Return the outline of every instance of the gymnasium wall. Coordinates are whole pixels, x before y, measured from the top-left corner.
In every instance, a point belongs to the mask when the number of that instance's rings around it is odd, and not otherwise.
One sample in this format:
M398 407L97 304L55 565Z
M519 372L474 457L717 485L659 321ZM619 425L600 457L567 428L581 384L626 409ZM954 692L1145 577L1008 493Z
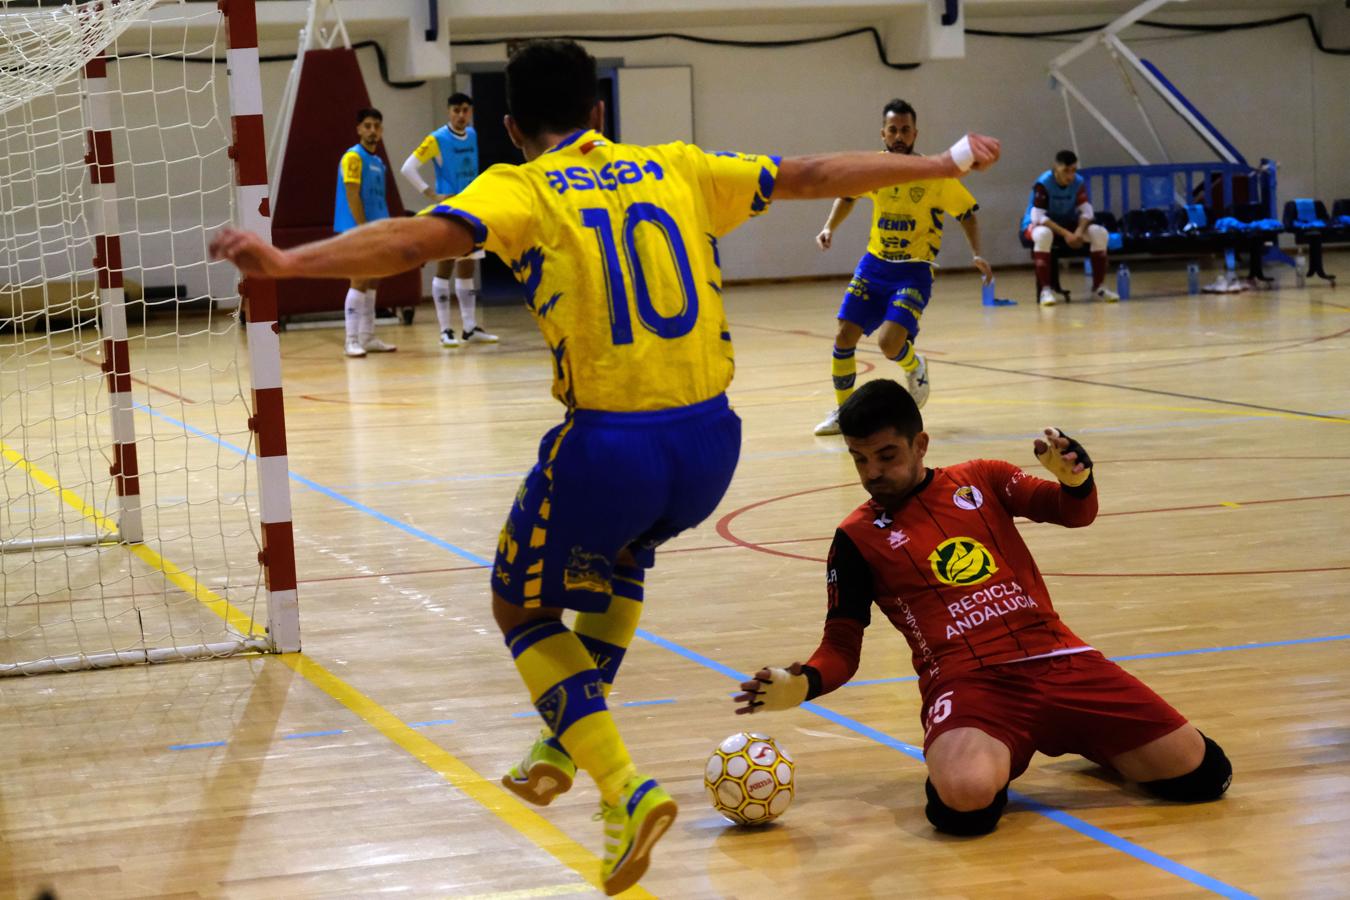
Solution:
M1062 102L1047 86L1046 63L1072 43L1064 40L1018 40L967 35L965 59L928 61L913 71L894 71L881 65L868 36L796 48L756 50L698 45L676 40L590 45L592 53L636 66L692 65L695 138L706 147L794 154L877 146L880 107L893 95L905 97L919 108L920 149L937 153L968 128L994 134L1004 139L1004 159L993 172L974 176L969 183L980 202L987 257L996 264L1026 261L1014 231L1032 179L1047 167L1054 152L1069 143ZM1350 196L1350 112L1343 86L1350 83L1350 58L1318 54L1302 22L1258 30L1129 40L1136 53L1155 62L1252 161L1264 156L1279 160L1280 198ZM817 252L811 242L828 212L828 201L780 204L724 241L723 259L730 279L838 273L851 269L866 234L865 208L859 207L828 255ZM386 141L391 157L401 159L428 128L438 123L449 79L412 91L394 91L380 83L371 50L360 53L372 100L386 112ZM1098 53L1075 62L1068 72L1077 85L1152 158L1159 156L1112 63ZM1206 160L1213 156L1160 100L1140 91L1175 161ZM1084 165L1129 163L1125 153L1081 110L1074 110ZM774 28L699 29L700 34L751 40L815 35L870 22ZM970 19L970 28L1019 31L1097 24L1105 17ZM501 45L455 49L455 64L503 61ZM969 264L961 235L952 234L942 258L952 268ZM263 66L267 97L279 99L287 66ZM1288 7L1272 11L1242 10L1244 19L1289 12ZM1190 20L1214 22L1230 17L1211 13Z

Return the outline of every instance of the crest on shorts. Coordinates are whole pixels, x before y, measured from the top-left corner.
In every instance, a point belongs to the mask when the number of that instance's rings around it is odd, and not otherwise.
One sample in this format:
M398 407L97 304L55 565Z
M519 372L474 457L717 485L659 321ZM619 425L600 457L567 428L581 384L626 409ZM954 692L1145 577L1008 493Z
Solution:
M608 594L613 591L608 571L608 561L602 554L587 552L579 546L573 546L563 573L563 586L566 591L580 590Z
M935 576L944 584L963 587L982 583L998 571L991 552L979 542L970 537L955 537L942 542L928 557Z
M958 508L969 511L977 510L983 505L984 499L981 491L976 486L967 485L959 488L955 491L952 498L954 503Z
M918 203L923 198L926 193L926 188L921 186L913 186L909 188L909 195L911 202Z

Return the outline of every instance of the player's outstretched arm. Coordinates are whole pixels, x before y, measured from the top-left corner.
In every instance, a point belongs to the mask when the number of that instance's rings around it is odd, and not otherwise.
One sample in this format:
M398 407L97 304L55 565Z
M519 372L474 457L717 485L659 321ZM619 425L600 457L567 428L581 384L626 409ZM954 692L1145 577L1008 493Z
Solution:
M303 277L368 278L388 276L419 266L428 261L464 257L474 250L474 239L469 227L458 220L437 216L420 216L384 219L361 226L336 237L286 250L279 249L252 232L228 228L219 233L210 244L211 258L232 261L244 275L278 278Z
M971 169L981 170L991 166L999 159L1000 143L994 138L970 133L942 155L931 157L891 153L851 152L784 158L780 164L773 199L819 199L844 196L857 196L872 190L910 181L932 178L959 177Z
M738 705L735 711L738 715L754 713L760 711L775 711L788 709L798 706L807 699L811 685L801 662L795 662L786 668L766 667L758 671L752 680L741 683L742 693L734 695L733 699Z

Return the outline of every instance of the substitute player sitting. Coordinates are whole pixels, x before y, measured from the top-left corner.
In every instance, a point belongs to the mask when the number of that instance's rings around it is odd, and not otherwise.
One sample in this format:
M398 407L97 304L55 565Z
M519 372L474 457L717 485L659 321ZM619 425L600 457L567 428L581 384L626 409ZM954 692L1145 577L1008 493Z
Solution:
M852 394L856 377L856 347L862 336L876 331L881 352L898 363L906 374L908 389L922 408L931 390L926 359L914 350L920 319L931 297L933 274L942 239L944 214L957 219L973 252L973 262L987 283L993 278L991 266L980 256L980 238L975 199L957 179L934 179L882 187L867 194L874 206L869 244L848 285L837 318L837 332L833 350L832 373L836 406L814 429L815 435L838 435L838 408ZM881 134L886 153L913 155L917 137L916 112L908 102L896 98L884 106ZM833 233L852 211L856 198L836 198L826 224L815 240L822 251L831 249Z
M485 247L511 264L551 353L554 395L568 408L564 421L545 435L501 532L491 577L493 613L546 730L502 781L516 795L542 806L570 787L577 767L586 770L599 788L606 843L601 873L607 894L630 887L647 868L652 847L675 819L676 803L654 778L637 773L605 700L636 629L644 599L644 574L661 542L702 521L716 508L731 480L740 450L740 423L724 395L733 374L733 351L722 301L718 240L777 199L834 197L912 179L944 177L997 160L998 142L972 134L943 156L926 158L860 153L789 158L709 151L680 142L649 147L612 143L597 130L603 121L594 58L571 41L539 41L520 49L507 64L507 131L527 162L492 167L449 203L318 244L280 251L249 232L226 231L212 243L213 253L261 275L383 273ZM578 613L569 627L561 621L564 609Z
M382 114L377 108L363 108L356 113L358 142L346 151L340 160L336 192L333 230L340 235L363 224L389 218L386 194L386 167L378 152L383 127ZM375 308L378 278L352 277L344 304L346 334L345 356L358 358L374 353L395 351L397 347L374 337Z
M1061 150L1056 155L1053 168L1041 174L1033 185L1020 227L1022 243L1032 248L1038 301L1041 306L1053 306L1058 301L1052 283L1051 249L1056 242L1073 249L1088 243L1092 272L1092 289L1094 296L1107 302L1118 302L1119 295L1102 284L1107 268L1108 230L1093 222L1094 210L1088 198L1086 182L1078 173L1078 158L1072 150Z
M479 172L477 132L472 125L472 99L466 94L458 92L449 96L447 103L447 123L429 134L401 166L401 173L430 202L440 202L460 192L472 182ZM476 323L477 291L475 277L475 260L484 258L484 251L478 250L459 260L438 260L432 283L432 296L440 330L440 346L457 349L462 341L473 343L497 343L498 337L487 332ZM451 325L451 276L461 315L462 335L457 337ZM428 161L432 162L436 181L434 190L422 178L419 169Z
M840 425L864 488L871 496L836 529L827 565L828 608L822 642L806 664L761 669L736 698L738 714L789 708L837 689L857 672L864 632L876 607L909 642L921 692L928 819L939 832L976 836L994 830L1006 803L1008 783L1024 772L1033 753L1082 755L1169 801L1194 802L1218 799L1228 788L1233 768L1221 749L1149 688L1079 638L1058 618L1043 578L1013 522L1015 515L1074 528L1091 524L1098 510L1090 457L1077 442L1052 428L1033 444L1034 454L1059 482L1032 477L1007 461L977 460L931 470L923 465L930 440L911 396L894 381L882 380L863 385L841 409Z

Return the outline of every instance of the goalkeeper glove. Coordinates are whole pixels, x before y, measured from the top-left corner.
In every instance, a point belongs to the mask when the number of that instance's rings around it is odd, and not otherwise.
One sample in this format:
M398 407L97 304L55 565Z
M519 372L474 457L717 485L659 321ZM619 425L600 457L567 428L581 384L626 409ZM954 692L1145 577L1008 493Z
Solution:
M760 670L751 681L741 684L745 693L735 698L746 703L744 711L755 712L762 710L779 711L798 706L807 699L810 683L808 677L800 671L800 667L793 665L799 671L795 673L783 668L769 667Z
M1091 475L1091 460L1084 448L1075 440L1056 428L1046 427L1044 440L1037 439L1034 448L1038 461L1063 484L1070 487L1078 487L1085 483ZM1056 444L1056 439L1066 440L1069 444L1062 449ZM1081 471L1074 471L1080 464L1082 467ZM1074 458L1066 459L1071 453Z

